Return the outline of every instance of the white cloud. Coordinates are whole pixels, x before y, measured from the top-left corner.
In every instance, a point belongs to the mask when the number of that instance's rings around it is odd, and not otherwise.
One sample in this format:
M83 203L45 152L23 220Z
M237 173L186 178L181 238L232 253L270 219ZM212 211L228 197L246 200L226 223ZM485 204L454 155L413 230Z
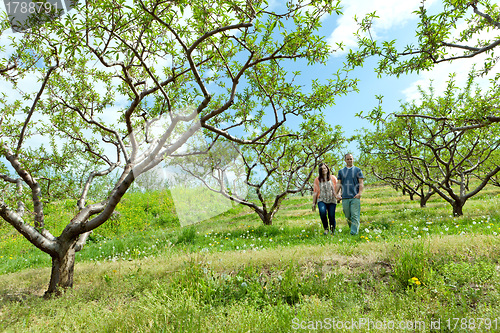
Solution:
M342 42L347 49L352 48L357 46L357 41L354 33L358 30L359 26L356 22L355 17L360 21L367 14L376 11L378 18L374 20L372 28L372 35L375 39L381 34L392 28L402 26L411 19L416 18L415 14L411 14L421 6L421 0L409 0L405 1L397 0L342 0L343 14L337 21L337 26L331 34L328 39L329 44L333 47ZM430 0L426 2L426 6L430 6L435 0Z
M470 59L464 59L438 64L430 71L424 72L420 74L420 78L414 82L408 87L402 91L405 97L406 101L411 102L420 98L420 94L417 87L421 86L427 92L432 80L432 85L435 91L439 95L445 91L451 73L455 73L455 84L459 87L464 87L468 78L468 74L472 70L474 65L476 65L476 69L480 69L485 58L484 56L477 56L476 58ZM475 82L481 86L484 87L488 86L490 79L494 77L494 75L500 71L497 67L486 76L477 79Z
M343 42L345 47L344 52L338 52L337 55L343 55L351 48L357 47L357 40L354 34L359 27L354 19L355 15L359 21L368 13L376 11L377 18L373 21L371 32L374 39L381 40L389 40L396 39L404 45L415 36L416 23L418 18L414 13L422 4L421 0L409 0L405 1L395 0L342 0L343 10L344 15L337 20L337 25L327 40L333 48L338 43ZM432 79L436 93L441 94L445 89L451 73L456 73L455 82L460 88L465 85L469 72L474 68L481 69L487 56L481 55L470 59L462 59L451 62L444 62L436 65L430 71L422 72L415 81L408 86L402 87L401 91L407 101L412 101L420 98L418 87L428 88ZM496 66L488 75L475 81L484 87L494 75L500 71L500 66ZM484 40L498 38L498 30L486 33L482 32L476 37ZM440 11L442 9L438 2L434 0L424 2L427 9ZM451 35L450 40L459 37L459 32L465 28L465 22L461 21ZM460 49L456 53L460 54Z
M469 73L474 69L479 70L483 68L487 56L483 53L472 58L458 59L451 62L443 62L436 65L429 71L423 72L419 75L419 78L408 87L401 92L405 95L406 101L411 102L420 98L418 90L419 85L427 92L431 81L436 93L439 95L443 93L446 88L449 77L451 73L455 73L455 84L459 87L464 87L467 81ZM476 79L475 83L484 88L490 85L490 81L496 74L500 72L500 66L496 65L487 75ZM485 40L497 38L497 31L481 32L481 39ZM454 37L458 37L459 31L466 27L461 24L454 33ZM461 52L452 53L450 49L450 56L460 54Z

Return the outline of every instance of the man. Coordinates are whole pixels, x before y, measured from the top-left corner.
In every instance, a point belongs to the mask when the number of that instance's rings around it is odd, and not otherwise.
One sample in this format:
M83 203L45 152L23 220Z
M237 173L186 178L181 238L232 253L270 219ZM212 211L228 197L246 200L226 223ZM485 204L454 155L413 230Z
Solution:
M346 168L339 170L336 188L336 196L338 200L342 199L343 211L349 224L351 235L355 235L358 233L360 220L360 200L364 187L363 181L364 177L360 168L353 166L353 155L349 153L345 155ZM341 188L342 190L342 196L338 195Z

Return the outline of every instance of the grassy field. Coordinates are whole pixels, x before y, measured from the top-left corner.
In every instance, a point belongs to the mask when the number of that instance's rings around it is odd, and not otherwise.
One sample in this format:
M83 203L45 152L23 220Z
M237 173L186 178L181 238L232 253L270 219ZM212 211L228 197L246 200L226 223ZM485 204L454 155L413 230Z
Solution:
M77 256L75 271L75 286L60 297L47 300L40 298L48 285L50 260L5 225L0 225L0 330L8 332L248 332L413 331L471 332L500 331L500 276L498 259L500 252L500 189L490 186L466 204L463 217L453 218L451 207L436 196L429 200L427 208L420 209L417 201L412 201L387 187L372 187L367 188L362 201L362 223L359 236L350 236L341 208L337 209L338 234L324 237L317 212L310 212L311 197L293 197L287 200L270 227L263 226L255 214L241 207L235 207L230 211L197 225L180 228L169 193L129 194L118 208L119 214L104 228L95 232L86 246ZM62 202L47 208L47 224L57 229L62 227L74 210L73 203Z

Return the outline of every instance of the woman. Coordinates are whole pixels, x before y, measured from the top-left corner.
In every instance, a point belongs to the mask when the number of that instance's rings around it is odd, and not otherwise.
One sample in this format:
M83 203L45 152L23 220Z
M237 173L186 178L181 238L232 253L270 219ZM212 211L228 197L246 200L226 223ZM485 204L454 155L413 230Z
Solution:
M320 217L323 225L325 235L327 235L330 231L333 235L336 227L335 214L336 205L337 201L335 195L335 191L337 180L335 176L330 174L330 170L325 163L320 163L318 168L319 172L319 176L314 181L314 189L312 211L315 211L317 202Z

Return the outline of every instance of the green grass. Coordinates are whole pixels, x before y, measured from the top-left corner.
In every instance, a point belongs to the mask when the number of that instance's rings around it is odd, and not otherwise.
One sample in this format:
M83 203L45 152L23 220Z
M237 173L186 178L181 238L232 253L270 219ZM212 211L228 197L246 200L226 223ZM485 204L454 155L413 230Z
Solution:
M487 321L472 329L471 324L479 325L479 318L491 318L489 331L499 331L500 319L499 271L500 239L500 189L489 186L481 196L467 202L463 217L453 219L450 206L436 197L430 199L427 208L420 209L417 201L412 201L387 187L368 187L362 200L362 224L359 236L350 236L341 208L337 208L338 234L324 237L317 212L310 211L311 197L293 197L285 201L272 226L263 226L255 214L240 206L202 223L181 228L168 195L164 193L149 195L134 193L127 196L118 209L120 214L109 226L93 234L85 248L77 254L74 288L57 298L47 300L40 298L48 284L50 261L48 256L34 249L8 226L1 226L0 255L0 330L18 332L46 332L52 330L78 332L257 332L328 331L333 319L339 322L361 321L366 324L354 331L395 331L372 326L384 322L414 324L412 331L431 331L430 324L440 322L440 331L488 331ZM69 216L72 206L66 203L49 208L46 220L57 229L58 218ZM467 330L455 325L454 318L469 318Z

